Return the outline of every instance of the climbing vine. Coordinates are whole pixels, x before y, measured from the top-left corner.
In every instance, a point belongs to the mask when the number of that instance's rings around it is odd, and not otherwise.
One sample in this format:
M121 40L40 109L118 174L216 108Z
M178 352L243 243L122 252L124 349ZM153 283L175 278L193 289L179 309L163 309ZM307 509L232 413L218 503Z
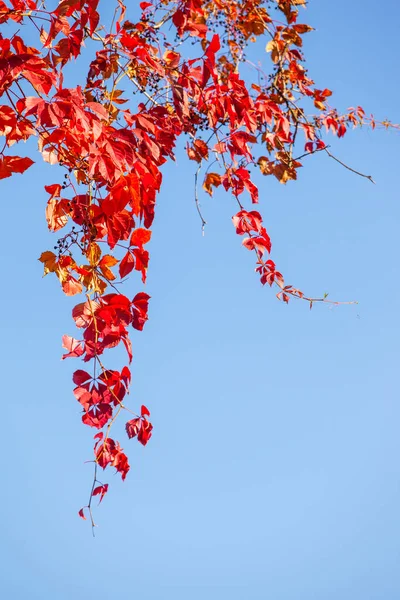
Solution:
M375 121L359 106L340 114L330 103L332 91L314 83L307 70L302 49L304 38L313 28L303 22L307 0L156 0L128 8L121 0L63 0L56 2L33 0L0 0L0 134L5 138L0 155L0 179L26 171L33 163L33 159L13 153L13 145L35 136L42 161L64 168L63 180L54 182L49 168L49 182L45 185L47 225L59 237L54 248L40 254L45 274L55 274L66 296L82 296L71 313L78 333L63 336L64 358L80 358L86 366L73 372L74 395L82 408L82 423L94 429L94 476L88 502L78 513L93 522L93 499L103 500L109 485L100 481L100 471L113 466L124 480L130 469L127 455L112 434L116 418L125 418L127 437L146 445L153 434L149 408L144 405L133 410L126 401L131 379L132 350L129 329L142 330L148 318L149 295L143 291L149 262L148 249L157 196L162 186L162 166L173 159L178 139L184 137L188 159L194 162L195 202L203 229L206 224L199 202L200 194L211 194L220 186L231 194L235 213L231 221L245 248L254 254L255 270L262 284L275 288L278 300L300 299L310 304L332 301L325 296L313 299L286 282L271 256L271 241L260 212L252 206L258 203L258 190L252 178L252 168L285 184L297 180L299 169L316 153L322 153L372 182L371 176L360 173L333 155L326 142L327 134L343 138L349 129L365 125L375 128ZM126 351L126 363L118 370L107 367L107 351L122 344ZM77 60L88 66L86 78L74 87L64 86L64 79L71 80ZM133 277L138 291L132 299L123 293L126 278Z

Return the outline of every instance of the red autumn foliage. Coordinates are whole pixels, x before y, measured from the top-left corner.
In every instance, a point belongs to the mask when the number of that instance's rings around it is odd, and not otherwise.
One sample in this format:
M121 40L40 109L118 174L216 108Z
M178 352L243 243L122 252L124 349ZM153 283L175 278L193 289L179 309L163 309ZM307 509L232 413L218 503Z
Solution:
M152 434L153 425L146 419L146 416L150 416L149 410L142 404L141 411L141 416L137 418L131 420L126 423L126 430L127 434L130 439L137 436L139 442L140 442L144 445L146 445Z
M110 0L116 12L111 31L103 21L99 0L60 0L54 11L33 0L0 0L0 23L6 25L0 38L0 134L6 139L0 154L0 180L25 171L33 165L33 159L16 155L19 143L37 135L39 152L49 165L59 164L65 171L63 181L46 185L47 199L46 218L49 230L60 234L55 252L45 251L40 257L45 273L55 273L66 296L85 295L71 313L81 338L63 336L64 358L82 358L88 369L73 372L74 396L82 408L82 423L100 430L95 436L94 456L95 474L89 504L78 512L84 520L88 513L93 526L92 498L98 496L101 503L109 487L97 480L97 468L114 467L124 480L130 468L122 446L109 435L116 418L129 410L125 403L131 376L127 365L119 371L107 369L103 356L122 343L132 362L131 330L142 331L148 318L149 295L139 290L131 301L116 285L131 274L139 287L146 282L152 226L157 196L162 184L162 165L174 159L175 145L183 135L190 136L186 148L189 159L195 161L196 203L204 227L205 222L199 208L197 184L199 173L204 174L203 187L210 196L219 185L232 194L237 211L232 220L238 236L244 235L243 246L254 253L260 283L278 286L277 298L287 303L292 298L325 303L326 298L308 298L299 290L287 284L270 257L271 241L260 212L246 209L244 203L258 203L259 195L252 168L283 183L296 180L304 159L317 152L329 153L325 139L327 134L343 137L349 129L366 124L374 128L376 122L359 107L340 114L330 103L331 89L316 86L304 66L303 39L313 28L301 22L306 0L215 0L155 0L140 3L141 15L131 22L122 0ZM152 434L149 410L142 404L139 414L125 422L127 435L146 446ZM82 55L90 62L86 79L73 89L64 85L64 68ZM252 74L250 61L242 67L248 42L258 42L265 58ZM307 114L312 104L317 114ZM14 144L13 155L7 153Z

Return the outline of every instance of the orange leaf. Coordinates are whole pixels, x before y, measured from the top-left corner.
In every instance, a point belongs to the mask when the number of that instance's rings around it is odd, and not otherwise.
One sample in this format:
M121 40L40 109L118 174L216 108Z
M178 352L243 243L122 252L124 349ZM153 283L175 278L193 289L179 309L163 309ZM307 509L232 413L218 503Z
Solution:
M46 209L46 219L48 224L48 228L52 231L57 231L62 228L67 224L69 217L69 210L68 201L63 199L59 201L53 198L48 201Z
M110 269L109 267L115 266L119 261L114 257L111 255L105 255L101 260L99 263L99 266L104 277L109 280L113 280L116 278L114 274Z
M208 173L205 178L204 180L203 187L207 193L208 193L211 197L213 192L212 187L219 187L221 184L221 176L217 173Z
M47 251L42 253L38 260L44 264L44 275L46 275L50 272L55 272L57 267L57 260L56 256L53 252L49 251Z
M152 231L141 228L136 228L132 233L130 240L130 245L133 246L142 246L150 241L151 237L151 232Z

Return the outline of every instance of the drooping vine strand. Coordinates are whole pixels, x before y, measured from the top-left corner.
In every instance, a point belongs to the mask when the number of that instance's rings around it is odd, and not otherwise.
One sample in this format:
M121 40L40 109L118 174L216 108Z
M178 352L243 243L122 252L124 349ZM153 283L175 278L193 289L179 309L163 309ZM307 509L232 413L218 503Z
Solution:
M271 257L271 240L260 211L251 206L258 203L258 189L251 174L254 169L285 184L296 180L303 160L321 152L360 176L374 180L332 154L326 141L327 134L343 138L349 129L365 125L374 128L376 123L360 106L341 114L330 105L331 89L316 85L308 74L302 49L303 37L314 29L302 21L306 0L154 0L127 8L121 0L99 4L99 0L61 0L53 11L41 0L0 0L0 24L7 24L7 37L0 36L0 134L5 138L0 153L0 180L32 167L33 158L20 156L17 143L36 136L40 156L49 166L46 215L49 230L60 235L52 251L44 251L40 257L45 274L55 273L66 296L82 295L82 301L73 308L72 315L79 337L63 336L64 358L79 358L87 365L73 373L74 395L82 408L82 423L94 429L94 474L88 502L78 513L94 525L93 500L102 501L109 488L99 477L99 470L114 467L124 480L130 468L127 455L113 434L114 423L125 415L127 437L146 445L152 434L149 410L144 403L134 412L127 402L131 376L129 365L132 360L131 328L142 331L148 316L149 296L143 291L150 257L146 246L150 241L157 196L162 187L162 166L174 159L175 146L183 137L189 161L194 161L194 201L204 230L206 221L200 207L200 193L212 194L220 186L233 197L233 226L245 249L254 252L256 273L263 285L277 286L277 298L287 303L292 298L305 300L311 308L315 302L333 302L325 296L314 298L287 284ZM81 66L90 64L85 77L72 86L65 86L65 68L80 60ZM108 351L123 344L128 361L117 370L107 367ZM131 276L137 291L132 298L126 295L125 279ZM65 170L60 182L60 171L50 171L53 164Z

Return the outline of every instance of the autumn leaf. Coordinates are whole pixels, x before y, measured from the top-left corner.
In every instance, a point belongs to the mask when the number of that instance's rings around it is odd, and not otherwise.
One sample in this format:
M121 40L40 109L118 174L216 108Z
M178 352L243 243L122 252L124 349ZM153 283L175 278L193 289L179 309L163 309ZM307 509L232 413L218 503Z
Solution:
M243 246L250 250L257 250L262 255L266 250L269 254L271 251L271 241L269 236L267 232L263 226L260 230L260 235L255 236L246 238L242 241Z
M144 292L136 294L132 301L132 311L133 315L132 320L132 325L135 329L142 330L144 325L148 318L148 304L150 296Z
M145 419L142 419L142 421L140 429L138 433L138 440L141 444L145 446L147 444L150 439L152 435L152 431L153 427L151 423Z
M193 160L199 163L204 159L208 160L209 150L207 145L202 139L198 139L193 142L192 146L187 145L187 152L189 159Z
M232 217L233 223L236 229L236 233L241 235L245 233L256 232L260 232L262 227L262 218L259 212L255 211L250 211L242 210Z
M101 503L104 497L108 490L108 484L104 484L104 485L97 486L93 491L91 496L95 496L100 495L99 504Z
M52 231L57 231L62 228L68 223L70 210L68 200L63 200L59 201L52 197L48 202L46 209L46 219L48 224L48 228Z
M180 61L180 54L176 52L169 50L168 50L164 53L163 57L163 61L164 60L168 68L172 69L176 69L179 65ZM151 4L148 5L151 6Z
M192 174L204 174L203 188L195 191L198 213L202 192L212 196L218 186L227 191L236 209L231 221L245 248L252 252L260 284L279 287L277 298L287 304L291 298L304 299L311 306L317 302L286 282L269 255L272 243L260 212L248 208L259 200L258 175L273 176L282 184L296 180L302 164L293 157L305 154L310 163L318 151L326 149L325 133L341 138L354 127L378 124L358 106L340 112L330 105L331 89L317 88L306 62L304 36L314 28L301 22L299 7L307 5L306 0L277 0L273 2L254 0L166 0L141 2L135 17L135 4L117 0L111 28L107 17L108 3L97 0L60 0L50 4L33 0L0 0L1 47L0 72L0 135L4 138L0 155L0 180L25 171L33 164L32 158L4 155L13 145L38 151L60 180L45 186L47 228L54 233L65 228L53 251L40 254L44 274L55 273L66 296L85 294L71 311L81 339L63 335L64 358L80 358L87 368L73 371L74 394L83 424L99 431L94 437L94 472L89 503L78 514L93 524L92 501L97 496L100 504L109 487L98 480L98 470L113 467L125 480L130 468L126 453L110 435L117 417L127 409L134 417L126 423L126 434L146 446L153 433L149 410L144 404L128 407L131 373L128 367L114 364L113 349L125 347L124 362L132 362L132 328L141 332L148 319L149 295L135 289L147 276L152 225L169 164L179 156L180 141L187 136L186 154L196 164ZM184 224L175 221L169 226L164 260L178 270L189 247L182 245ZM270 67L257 62L251 70L243 59L251 54L249 45L265 35L270 35L265 49ZM15 203L15 225L25 216L13 188L6 201ZM121 281L135 270L141 275L132 279L132 294L124 295ZM127 4L132 4L134 22L127 19ZM79 75L75 84L69 84L71 69ZM218 172L200 169L207 160ZM181 164L174 186L178 189L183 172ZM392 125L387 119L379 124L388 129ZM92 40L104 41L96 49ZM13 231L11 221L4 226Z
M109 268L115 266L120 261L111 255L104 255L100 261L98 265L101 271L103 276L109 281L113 281L116 277L112 271Z
M217 173L208 173L205 178L204 180L203 187L207 193L208 193L211 197L213 192L212 188L215 187L219 187L221 184L221 176Z
M81 283L74 278L73 276L69 275L68 275L66 280L62 282L62 288L64 292L67 296L73 296L77 294L81 293L83 288Z
M141 417L150 416L150 412L146 406L144 405L142 405L141 408Z
M63 347L67 350L67 354L63 354L62 359L70 357L79 357L84 354L84 350L80 342L74 338L65 334L62 339L62 343Z
M97 266L101 257L101 250L98 244L94 242L92 242L89 246L86 255L88 259L91 266Z
M125 428L126 426L126 431L129 438L130 439L137 436L141 426L141 420L140 418L136 418L127 422Z
M18 173L23 174L34 162L28 157L23 158L16 156L6 156L0 159L0 179L8 178L14 173Z
M119 273L121 278L125 277L134 269L135 265L135 260L131 252L129 251L128 251L121 261L119 265Z
M92 379L92 375L91 375L85 371L81 370L76 370L73 374L73 382L77 385L81 385L86 382Z
M257 163L260 168L261 173L264 175L269 175L273 173L274 171L274 163L264 156L262 156L258 159Z
M297 23L293 25L293 28L297 33L302 34L309 32L314 30L314 28L306 24L297 24Z
M271 40L267 43L266 48L266 52L271 53L271 58L274 63L278 63L280 58L279 46L275 40Z
M57 260L56 256L53 252L49 251L44 251L41 255L38 260L44 264L44 275L46 275L50 272L55 272L57 267Z
M48 186L44 186L45 191L49 193L50 195L49 201L50 200L54 198L59 198L61 193L62 187L60 184L53 184Z
M285 184L288 180L297 180L297 171L293 166L291 167L284 163L277 163L273 169L273 173L280 183Z
M146 244L150 241L151 237L151 231L147 229L139 228L135 228L132 232L130 240L130 245L132 246L136 246L140 247Z

